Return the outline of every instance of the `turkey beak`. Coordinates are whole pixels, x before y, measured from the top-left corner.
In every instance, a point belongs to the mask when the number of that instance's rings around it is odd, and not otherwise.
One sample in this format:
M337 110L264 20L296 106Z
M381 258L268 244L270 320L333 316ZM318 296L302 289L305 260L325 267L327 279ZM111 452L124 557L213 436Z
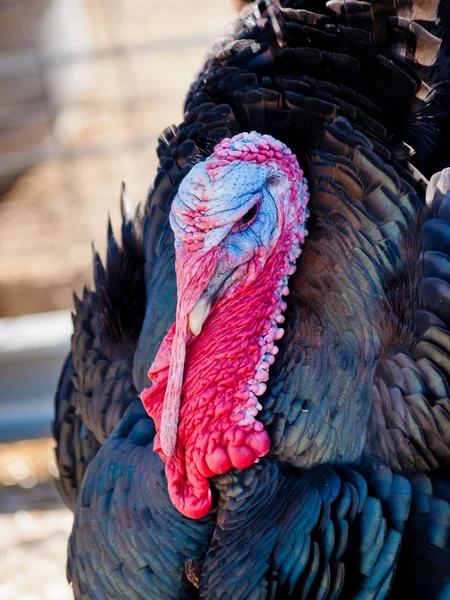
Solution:
M223 274L218 274L218 266L215 272L205 291L195 305L188 314L188 322L189 328L194 335L197 336L202 332L203 325L209 314L212 307L220 295L225 285L236 269L236 267Z
M200 334L204 323L211 309L211 305L210 301L204 298L201 298L190 312L188 316L188 321L189 327L192 333L196 336Z

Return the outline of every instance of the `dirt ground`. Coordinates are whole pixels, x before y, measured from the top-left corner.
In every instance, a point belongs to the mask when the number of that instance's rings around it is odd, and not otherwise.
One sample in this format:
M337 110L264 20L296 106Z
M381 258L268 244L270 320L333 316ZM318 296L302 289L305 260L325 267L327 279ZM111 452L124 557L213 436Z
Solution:
M164 128L181 120L183 98L212 41L222 34L225 26L236 15L229 0L90 0L86 3L91 55L80 57L87 65L89 82L84 91L57 115L51 139L46 141L51 150L49 158L22 175L11 190L0 201L0 316L10 316L72 307L72 289L80 292L84 283L91 281L91 240L103 251L106 234L106 222L108 211L116 228L119 221L119 190L122 179L126 182L133 203L144 202L156 170L155 148L158 135ZM70 61L57 68L71 68Z
M66 550L73 519L71 513L65 508L56 491L53 480L57 473L53 455L53 441L48 439L7 444L0 444L0 530L2 534L0 538L0 600L70 600L73 596L65 576Z

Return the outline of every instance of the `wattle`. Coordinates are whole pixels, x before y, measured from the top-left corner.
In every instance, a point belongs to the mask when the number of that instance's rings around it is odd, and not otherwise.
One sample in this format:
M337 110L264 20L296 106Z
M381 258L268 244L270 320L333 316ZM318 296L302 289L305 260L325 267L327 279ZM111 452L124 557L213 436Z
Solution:
M210 512L212 499L207 478L227 471L232 467L242 469L250 466L269 451L270 441L262 423L245 413L245 409L253 409L256 415L257 397L249 388L249 382L260 396L265 390L265 384L254 379L265 355L273 359L277 351L274 340L277 335L272 316L280 312L279 308L282 304L281 292L286 293L283 283L283 276L289 267L286 251L275 253L258 279L234 296L221 299L214 306L201 334L188 340L176 452L172 458L167 458L161 450L157 437L154 448L165 462L170 497L176 508L184 515L193 518L200 518ZM160 430L162 408L168 373L168 366L175 329L174 324L163 342L149 373L153 386L141 394L145 408Z

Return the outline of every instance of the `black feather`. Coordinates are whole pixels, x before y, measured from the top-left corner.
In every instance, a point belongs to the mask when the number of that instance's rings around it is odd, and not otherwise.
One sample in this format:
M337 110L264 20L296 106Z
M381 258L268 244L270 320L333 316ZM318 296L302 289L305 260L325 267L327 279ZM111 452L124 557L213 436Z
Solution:
M84 289L82 300L75 299L73 349L63 370L57 394L54 430L62 496L75 512L75 523L69 546L69 574L76 598L156 598L279 599L285 598L365 600L406 597L442 600L449 592L448 542L450 438L450 215L447 173L425 180L449 162L449 68L450 14L448 2L369 2L332 0L257 1L247 8L210 55L186 97L184 122L163 131L158 142L159 169L142 214L131 215L124 184L121 191L122 243L117 242L109 222L106 268L94 249L94 290ZM258 417L272 438L270 455L246 470L233 470L211 480L215 510L201 521L185 519L171 505L162 463L153 451L155 428L136 396L148 383L147 371L174 317L176 305L175 254L169 219L170 204L183 177L224 138L252 129L275 136L294 151L311 189L309 232L291 287L285 330Z

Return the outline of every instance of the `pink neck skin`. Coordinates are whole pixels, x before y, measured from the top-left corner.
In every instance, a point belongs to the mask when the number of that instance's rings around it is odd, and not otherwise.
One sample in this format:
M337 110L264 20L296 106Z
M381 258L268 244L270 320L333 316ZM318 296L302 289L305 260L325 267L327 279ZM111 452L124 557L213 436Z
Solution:
M183 515L193 518L201 518L211 510L212 500L208 478L227 471L233 467L243 469L256 462L269 451L270 442L262 423L254 418L262 407L256 398L265 392L269 369L279 349L273 343L283 335L283 330L277 326L285 320L281 313L286 307L281 295L287 295L286 279L295 269L295 262L300 252L298 237L295 243L285 241L280 243L280 250L271 256L257 280L244 289L241 284L214 305L199 337L188 335L176 451L170 459L162 452L157 433L154 448L165 462L171 501ZM141 395L144 405L159 431L161 426L162 410L168 380L171 351L176 333L174 324L165 339L149 373L153 386Z

